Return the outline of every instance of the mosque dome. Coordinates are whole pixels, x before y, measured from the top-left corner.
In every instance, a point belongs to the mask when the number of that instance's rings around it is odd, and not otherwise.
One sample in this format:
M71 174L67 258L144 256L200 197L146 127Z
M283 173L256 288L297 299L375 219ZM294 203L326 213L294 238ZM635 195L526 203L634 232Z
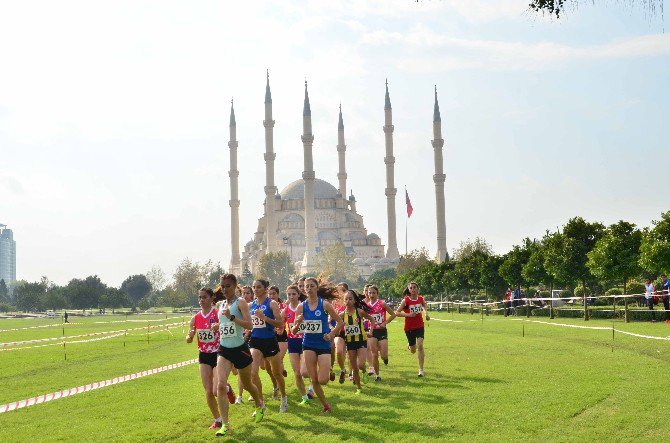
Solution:
M314 181L314 199L336 199L339 191L331 184L323 180L316 178ZM286 186L280 193L282 200L304 199L304 180L300 179L293 182Z

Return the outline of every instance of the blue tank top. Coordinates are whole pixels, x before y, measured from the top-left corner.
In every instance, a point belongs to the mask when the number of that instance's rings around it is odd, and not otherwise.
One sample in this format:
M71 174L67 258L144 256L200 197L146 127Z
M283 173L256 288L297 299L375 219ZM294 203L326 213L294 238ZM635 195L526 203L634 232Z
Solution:
M268 297L259 306L256 299L254 299L250 307L251 316L252 318L253 328L251 333L251 337L258 338L271 338L275 337L274 327L264 321L261 320L254 316L254 312L260 308L265 315L266 316L271 319L275 319L270 304L272 300Z
M303 315L305 326L303 341L303 346L319 349L331 349L331 343L324 340L323 335L329 333L331 329L328 323L328 313L324 311L323 303L323 299L318 298L317 306L315 310L310 310L308 300L303 301Z
M244 330L241 326L227 318L222 312L228 305L229 307L230 313L237 318L242 319L242 315L237 303L240 298L238 296L230 305L224 300L220 307L218 316L219 318L220 346L227 348L235 348L241 346L244 342L243 334Z

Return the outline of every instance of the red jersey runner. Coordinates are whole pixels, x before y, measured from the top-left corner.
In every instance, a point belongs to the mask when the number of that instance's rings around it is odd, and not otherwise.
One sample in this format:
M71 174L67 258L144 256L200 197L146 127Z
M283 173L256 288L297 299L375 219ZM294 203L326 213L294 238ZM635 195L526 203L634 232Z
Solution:
M211 325L218 322L218 311L216 308L212 308L208 315L203 315L201 310L195 316L195 325L199 351L205 353L215 353L218 351L219 343L219 331L214 331L211 329Z
M407 331L422 328L424 327L423 312L423 305L424 301L423 297L419 295L416 300L412 300L409 296L405 296L404 300L405 304L404 312L407 313L416 312L414 313L420 314L413 317L405 317L404 331Z

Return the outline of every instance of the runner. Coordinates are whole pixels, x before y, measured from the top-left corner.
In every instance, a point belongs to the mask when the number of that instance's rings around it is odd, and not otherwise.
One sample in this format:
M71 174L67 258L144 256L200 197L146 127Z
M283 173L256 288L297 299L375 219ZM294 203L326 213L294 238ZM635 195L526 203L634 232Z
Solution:
M253 300L253 291L251 287L246 285L239 288L240 288L241 295L247 304L250 304ZM235 404L243 404L243 385L241 379L238 374L238 395ZM244 329L244 340L247 345L250 337L250 330ZM253 398L249 396L249 401L253 401Z
M322 404L324 413L332 413L332 407L327 401L322 387L329 382L331 342L332 336L337 334L341 329L343 325L342 321L333 308L329 301L339 298L337 288L325 283L321 285L316 278L306 278L304 288L307 294L307 299L298 306L296 312L296 320L293 327L293 334L298 333L301 324L305 323L303 343L303 352L308 373L312 381L314 390ZM328 322L328 315L337 320L335 330L331 331Z
M285 369L284 362L284 358L288 350L287 337L286 325L285 321L281 328L275 328L275 333L278 343L280 351L279 356L281 364L281 371L283 376L287 378L287 373ZM284 302L279 295L279 287L272 285L268 290L268 296L273 300L278 303L280 309L283 313L285 306ZM276 387L274 392L277 392Z
M217 382L216 372L219 335L218 329L212 329L213 325L218 323L218 310L213 306L214 298L214 292L209 288L200 288L198 298L201 309L191 320L189 330L186 339L186 343L192 343L196 333L199 352L199 370L207 402L215 422L209 428L214 429L222 426L221 418L216 398L215 389ZM229 401L234 401L234 395L228 384L227 391Z
M424 336L424 323L422 314L425 310L426 320L430 320L423 297L419 293L419 286L414 282L409 282L403 293L404 298L396 311L396 316L405 318L404 328L410 350L414 354L418 351L419 377L424 377L424 350L423 346Z
M370 312L371 316L375 319L375 324L372 329L372 334L367 341L373 357L373 365L376 383L381 381L379 366L379 356L380 354L385 366L388 365L388 333L386 325L392 321L396 316L393 310L386 304L384 300L378 299L378 287L372 284L368 289Z
M373 363L373 355L371 351L371 345L368 338L368 346L366 352L366 358L368 365L368 375L370 376L375 375ZM369 288L373 285L369 284L365 284L363 292L364 298L364 302L370 306L369 293ZM366 332L370 331L370 323L368 320L364 320L364 329ZM350 380L354 378L350 376Z
M307 371L303 354L302 343L304 336L303 332L293 333L293 328L296 318L296 311L299 305L306 298L300 293L297 285L291 285L286 289L287 301L283 312L283 316L288 327L288 336L287 341L289 357L292 369L294 374L296 386L302 398L300 404L303 405L309 403L311 399L306 390L303 377L307 377ZM302 327L305 327L303 322Z
M258 279L253 282L252 288L254 292L255 298L250 307L252 316L253 326L249 343L253 358L252 372L254 381L262 398L262 386L259 375L261 364L265 360L265 369L271 377L275 378L281 394L280 412L286 412L288 407L284 378L281 372L281 363L279 359L279 348L274 328L283 326L284 322L278 304L269 298L267 292L269 285L267 280Z
M371 310L362 297L352 290L348 290L345 295L345 310L341 315L344 325L344 330L346 338L346 346L350 364L350 367L353 372L353 381L357 388L355 394L361 394L361 381L359 369L363 372L363 379L366 384L370 377L365 371L367 348L366 336L372 336L369 332L366 333L363 328L362 319L364 318L370 321L372 325L375 325L375 320L367 313Z
M253 414L256 424L262 420L265 412L265 406L259 391L252 380L251 369L253 360L250 349L244 341L243 333L244 329L252 327L251 315L247 303L235 294L237 283L236 277L232 274L223 274L221 278L221 285L225 298L218 312L220 339L217 364L218 378L218 402L223 425L217 432L216 436L231 435L231 428L229 422L229 402L225 395L225 389L228 377L233 367L237 368L241 380L245 389L251 393L256 406Z
M331 352L331 371L330 380L334 382L334 374L333 369L335 361L336 360L340 369L339 380L340 385L344 383L346 375L345 365L346 357L346 350L344 330L343 330L333 338L333 346ZM339 316L346 308L345 304L338 299L332 301L333 307ZM343 299L349 289L347 283L342 282L337 285L340 297ZM332 318L330 322L331 329L335 327L336 323Z

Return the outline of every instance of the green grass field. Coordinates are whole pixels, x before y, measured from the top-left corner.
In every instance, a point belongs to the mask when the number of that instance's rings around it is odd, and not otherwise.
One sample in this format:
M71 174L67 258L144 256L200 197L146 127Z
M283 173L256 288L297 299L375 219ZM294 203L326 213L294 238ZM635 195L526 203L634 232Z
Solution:
M251 422L251 405L231 406L232 440L249 441L317 440L322 441L425 441L429 440L484 441L662 441L670 436L666 388L670 358L670 342L629 336L607 330L574 329L530 322L524 318L456 314L436 313L426 330L426 379L416 377L416 357L408 353L400 321L390 324L390 365L382 368L383 382L366 384L362 396L354 396L352 383L327 385L326 392L334 407L333 415L323 416L315 404L302 408L297 405L298 398L287 359L290 407L287 415L278 413L278 402L267 398L268 412L260 426ZM208 441L216 438L207 428L211 422L203 395L196 364L0 415L0 441ZM183 326L173 326L147 336L146 329L98 341L66 345L67 361L62 346L56 345L0 352L0 404L195 358L197 347L185 344ZM145 327L150 318L152 325L180 322L184 316L164 315L128 317L143 322L123 322L125 317L70 318L74 324L65 327L66 336ZM0 332L0 343L63 336L61 326ZM670 335L670 323L615 323L616 329L662 337ZM0 330L57 323L54 319L0 320ZM552 322L612 328L613 322L601 320L556 319ZM19 345L25 347L52 342Z

